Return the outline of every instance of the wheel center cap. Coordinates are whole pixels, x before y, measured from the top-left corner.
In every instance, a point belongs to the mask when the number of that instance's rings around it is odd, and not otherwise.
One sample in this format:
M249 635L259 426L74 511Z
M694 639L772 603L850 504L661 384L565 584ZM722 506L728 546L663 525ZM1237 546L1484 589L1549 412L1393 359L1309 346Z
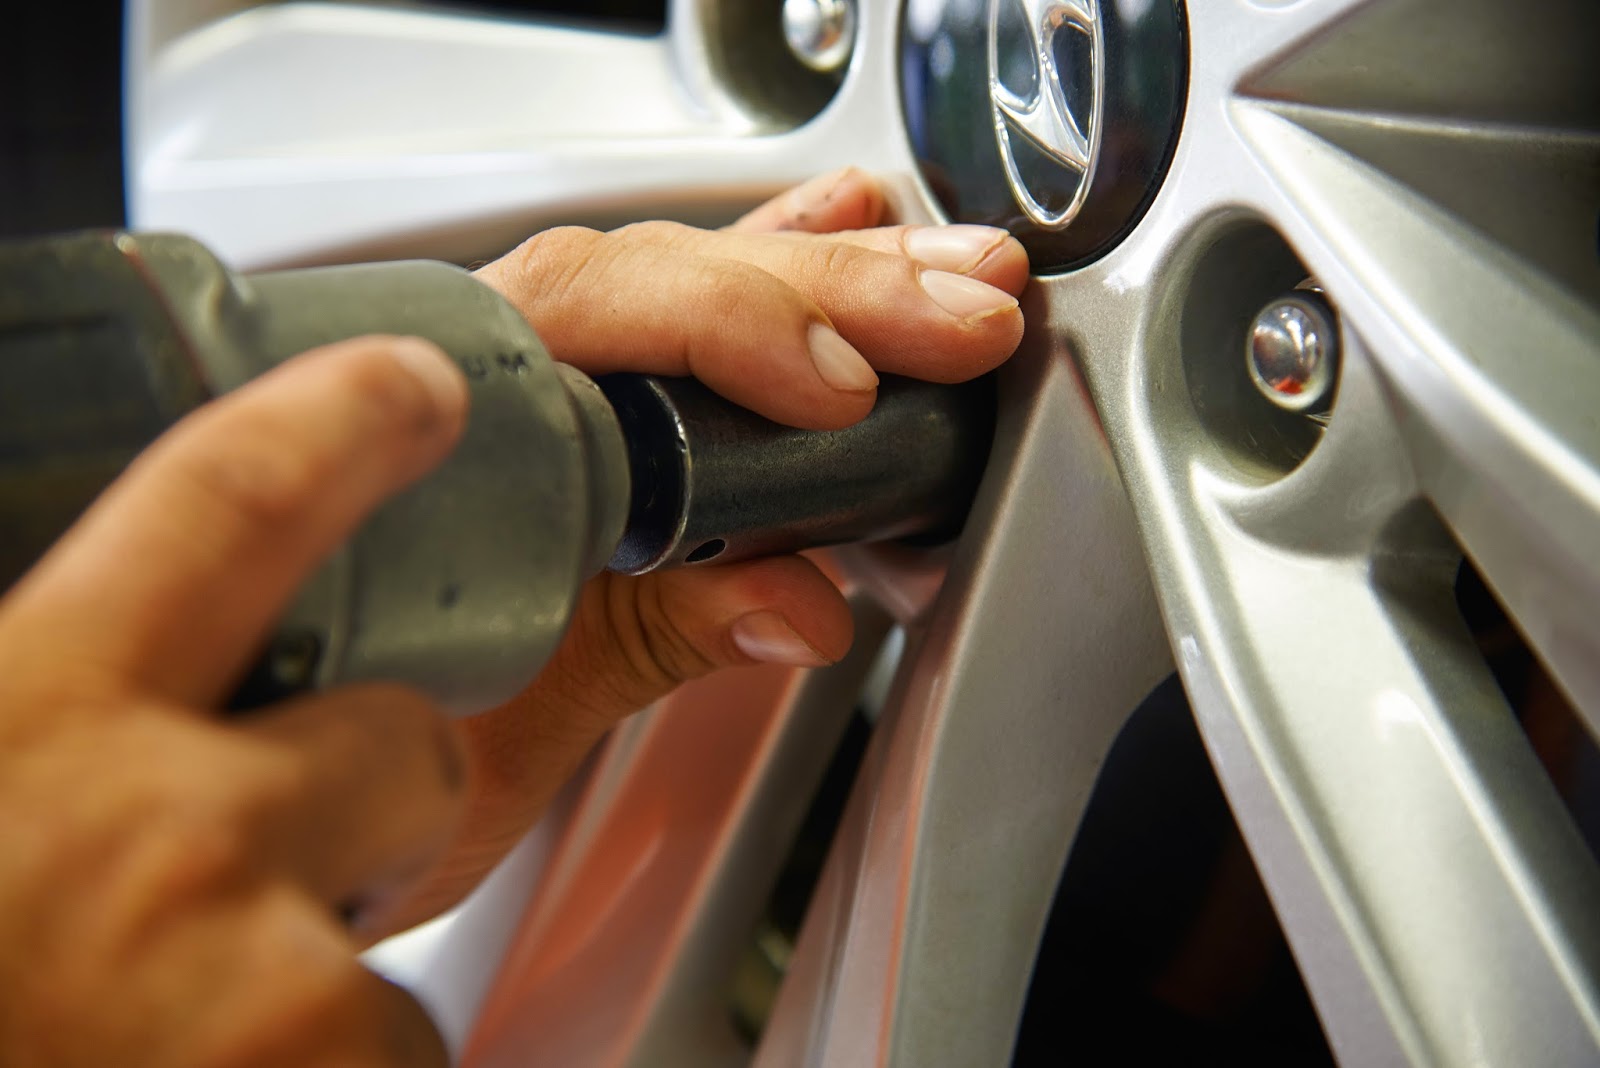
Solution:
M1037 273L1066 271L1103 255L1137 224L1158 190L1176 144L1186 92L1188 43L1181 0L907 0L902 41L902 82L908 130L925 179L954 220L1006 226L1024 242Z

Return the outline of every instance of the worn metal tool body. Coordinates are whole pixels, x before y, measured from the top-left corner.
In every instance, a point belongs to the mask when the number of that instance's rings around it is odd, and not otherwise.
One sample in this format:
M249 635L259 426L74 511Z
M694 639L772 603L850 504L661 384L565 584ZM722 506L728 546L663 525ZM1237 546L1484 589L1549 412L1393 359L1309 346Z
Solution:
M552 360L529 325L509 303L461 269L434 262L404 262L234 275L201 246L181 236L100 233L0 246L0 590L11 584L145 445L184 413L307 348L364 333L412 334L433 340L452 356L470 380L471 414L462 441L441 468L380 508L299 592L241 693L241 704L256 704L297 689L377 678L415 684L460 713L475 712L510 697L532 679L562 637L582 583L605 566L634 574L667 565L730 560L822 544L958 529L987 456L993 404L984 387L954 388L886 379L874 415L846 431L823 433L785 429L721 400L693 382L613 374L600 384Z

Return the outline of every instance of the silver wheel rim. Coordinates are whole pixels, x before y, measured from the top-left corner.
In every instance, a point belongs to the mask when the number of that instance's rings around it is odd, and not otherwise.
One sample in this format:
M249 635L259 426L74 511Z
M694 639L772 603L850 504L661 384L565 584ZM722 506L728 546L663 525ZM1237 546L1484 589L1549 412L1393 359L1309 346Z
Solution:
M1120 245L1088 267L1037 282L1026 302L1030 334L1002 380L1002 423L983 493L937 597L918 599L916 579L857 573L906 624L910 640L755 1064L1001 1064L1009 1054L1051 893L1104 755L1129 710L1177 663L1207 746L1338 1056L1344 1063L1588 1063L1600 1045L1600 872L1455 616L1448 594L1459 546L1471 557L1587 723L1600 730L1600 370L1600 90L1584 50L1600 29L1593 5L1552 0L1525 14L1486 0L1194 0L1187 113L1171 171L1145 217ZM717 45L724 5L675 2L666 38L639 38L350 6L132 2L128 183L135 225L192 231L242 267L373 254L486 255L540 225L669 214L705 222L824 168L853 162L893 178L902 216L935 218L904 132L897 72L900 5L870 2L858 13L855 56L831 104L802 124L747 96ZM542 831L426 949L437 1008L459 1044L498 975L470 1053L474 1063L702 1063L743 1058L709 989L749 927L793 813L782 798L822 766L831 729L801 730L859 682L871 649L836 673L764 676L770 713L743 743L712 833L671 842L680 878L616 902L606 924L645 936L620 973L567 960L559 1005L502 951L517 923L561 914L558 884L608 848L594 832L634 812L630 779L669 730L663 709L618 732ZM1304 267L1342 313L1344 356L1336 406L1321 442L1296 466L1250 445L1248 420L1214 414L1209 385L1247 372L1226 338ZM603 1028L570 1018L604 1003Z

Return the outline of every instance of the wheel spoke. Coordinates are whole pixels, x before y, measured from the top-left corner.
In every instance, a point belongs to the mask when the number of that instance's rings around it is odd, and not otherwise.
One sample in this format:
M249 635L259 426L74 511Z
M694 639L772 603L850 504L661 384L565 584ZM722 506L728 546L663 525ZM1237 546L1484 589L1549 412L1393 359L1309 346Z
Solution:
M687 685L655 709L621 726L602 748L573 809L540 831L553 845L475 1026L462 1063L473 1065L597 1062L625 1064L698 1063L735 1059L740 1043L725 987L753 937L772 886L804 813L803 800L814 791L848 719L888 624L885 615L867 603L857 603L858 644L847 659L829 670L753 669Z
M1592 545L1600 538L1600 437L1585 402L1600 371L1592 224L1600 204L1594 115L1579 130L1550 125L1575 113L1545 82L1461 89L1473 56L1499 49L1494 70L1548 63L1556 84L1574 70L1576 7L1554 33L1502 33L1493 5L1399 2L1349 5L1211 19L1205 31L1251 44L1208 63L1197 24L1193 93L1243 83L1190 110L1173 174L1140 230L1104 263L1052 284L1054 327L1080 337L1085 371L1134 502L1178 660L1205 739L1338 1054L1351 1063L1570 1062L1591 1059L1600 1035L1600 873L1466 631L1452 597L1458 543L1470 553L1594 726L1600 706L1593 665L1600 651ZM1243 330L1256 310L1309 274L1324 286L1343 317L1346 358L1327 434L1266 407L1245 382ZM1432 27L1425 69L1415 47L1420 27ZM1526 196L1508 205L1495 190L1518 186Z
M840 828L757 1064L765 1068L805 1064L999 1065L1008 1057L1056 880L1105 754L1126 716L1169 669L1166 651L1123 496L1083 389L1060 347L1039 340L1006 366L994 459L955 564L926 622L915 629L900 676Z
M1209 747L1339 1055L1350 1063L1517 1060L1536 1046L1552 1065L1581 1060L1600 1038L1600 929L1594 909L1600 874L1460 622L1450 594L1455 552L1426 511L1417 508L1401 439L1387 423L1376 372L1357 342L1347 352L1339 411L1324 442L1299 471L1271 487L1240 487L1197 458L1157 476L1142 499L1144 526L1185 682Z
M1589 388L1600 365L1600 312L1550 273L1353 155L1275 115L1255 112L1239 116L1245 133L1257 143L1295 208L1293 229L1316 230L1307 258L1350 310L1349 317L1384 341L1376 356L1404 407L1407 442L1430 496L1581 708L1600 717L1600 623L1590 610L1600 597L1600 570L1592 566L1593 546L1600 541L1600 433ZM1568 176L1585 172L1579 161L1589 160L1600 175L1600 134L1581 139L1557 138L1547 158L1526 151L1522 168ZM1598 184L1588 191L1590 215L1600 195ZM1416 138L1426 145L1437 136L1429 130Z

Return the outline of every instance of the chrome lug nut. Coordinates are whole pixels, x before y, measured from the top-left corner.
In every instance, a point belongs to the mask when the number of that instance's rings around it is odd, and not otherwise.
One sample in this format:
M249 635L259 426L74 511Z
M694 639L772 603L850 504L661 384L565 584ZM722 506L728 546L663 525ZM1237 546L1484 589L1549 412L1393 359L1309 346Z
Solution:
M856 22L854 0L784 0L782 18L784 34L791 51L805 65L815 71L830 73L841 70L846 64L853 47Z
M1271 302L1256 315L1248 333L1246 358L1251 379L1261 394L1276 406L1284 410L1313 415L1330 409L1337 378L1340 352L1337 314L1321 292L1303 287Z

